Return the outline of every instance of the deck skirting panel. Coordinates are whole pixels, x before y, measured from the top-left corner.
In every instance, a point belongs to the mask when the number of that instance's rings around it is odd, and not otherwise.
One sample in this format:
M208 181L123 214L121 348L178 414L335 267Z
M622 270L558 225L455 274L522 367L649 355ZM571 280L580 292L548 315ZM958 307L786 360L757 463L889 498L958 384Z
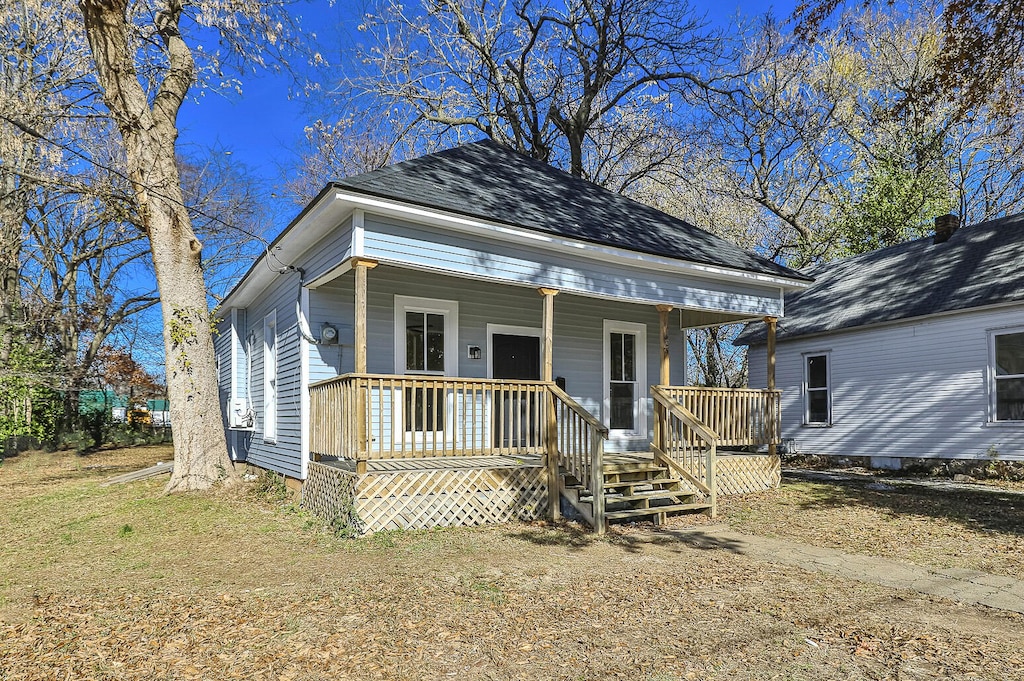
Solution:
M351 515L351 527L359 534L386 530L417 529L451 526L470 526L517 521L529 521L543 518L547 508L548 488L544 468L533 466L513 466L504 468L454 469L423 469L404 471L372 471L359 475L334 466L311 462L303 498L303 507L334 525Z
M331 525L336 531L347 528L354 533L361 534L363 530L355 504L359 476L346 470L316 462L309 462L307 477L303 484L302 491L301 507Z
M717 483L717 490L720 495L732 495L758 492L777 488L781 480L781 466L779 457L765 454L720 455L716 461Z

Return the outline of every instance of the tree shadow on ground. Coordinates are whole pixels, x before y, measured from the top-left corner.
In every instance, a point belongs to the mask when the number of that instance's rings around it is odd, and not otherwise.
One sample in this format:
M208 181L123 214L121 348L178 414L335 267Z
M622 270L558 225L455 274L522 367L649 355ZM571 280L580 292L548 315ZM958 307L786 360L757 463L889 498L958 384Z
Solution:
M964 485L955 485L939 482L925 482L887 479L881 480L867 476L835 476L828 479L800 475L798 479L786 476L782 484L809 483L804 500L796 504L800 510L823 510L833 508L856 506L880 510L899 517L915 516L939 519L958 524L971 531L993 532L1020 536L1024 534L1024 493L992 487L979 486L973 489Z

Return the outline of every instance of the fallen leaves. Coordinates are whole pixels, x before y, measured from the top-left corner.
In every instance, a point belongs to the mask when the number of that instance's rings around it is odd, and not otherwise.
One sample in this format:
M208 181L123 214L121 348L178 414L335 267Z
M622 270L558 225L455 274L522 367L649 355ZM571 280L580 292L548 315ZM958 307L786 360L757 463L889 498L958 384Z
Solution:
M302 521L231 499L200 496L168 500L121 489L93 493L94 473L68 467L55 457L55 466L19 471L19 525L0 517L0 680L9 681L44 679L223 679L301 681L325 679L688 679L822 679L969 678L1010 679L1020 676L1024 618L764 563L724 550L705 550L620 527L604 541L549 524L403 533L347 542L302 531ZM28 513L34 504L60 514L60 523L76 523L82 540L68 548L39 530L48 519ZM842 505L805 509L814 527L856 520ZM798 531L797 497L784 490L776 517L778 531ZM116 530L128 522L135 529L128 549ZM758 498L756 511L771 521L772 503ZM870 527L846 525L849 535L866 536ZM1014 545L1014 536L1002 535L1000 545ZM61 506L69 498L83 506Z

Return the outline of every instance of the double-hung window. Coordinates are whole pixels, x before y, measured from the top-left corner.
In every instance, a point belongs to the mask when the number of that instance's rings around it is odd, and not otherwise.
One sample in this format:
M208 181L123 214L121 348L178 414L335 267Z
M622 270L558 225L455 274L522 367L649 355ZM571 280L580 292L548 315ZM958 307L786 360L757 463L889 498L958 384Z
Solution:
M277 438L278 403L278 344L276 310L272 310L264 319L263 330L263 346L264 410L263 439L268 442L276 442Z
M830 357L828 353L815 353L804 355L804 368L805 372L804 389L804 424L809 425L822 426L831 424Z
M458 309L457 302L401 296L395 296L396 335L396 366L403 374L422 377L428 380L432 376L456 375L457 371L457 331ZM406 433L445 431L446 421L445 388L441 385L434 386L426 383L404 391L402 403L402 424Z
M1024 421L1024 328L991 332L991 371L992 381L991 392L993 421L1001 422Z

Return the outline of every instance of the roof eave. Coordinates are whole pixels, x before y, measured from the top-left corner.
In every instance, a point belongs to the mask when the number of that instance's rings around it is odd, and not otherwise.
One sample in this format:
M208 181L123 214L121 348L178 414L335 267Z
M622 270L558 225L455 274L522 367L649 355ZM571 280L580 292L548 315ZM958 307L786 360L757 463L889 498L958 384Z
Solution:
M406 219L412 218L442 227L477 235L489 236L534 246L545 246L549 249L598 255L622 263L678 272L685 272L697 277L780 287L784 290L801 290L810 286L814 280L804 275L790 277L714 265L625 249L582 239L561 236L508 223L482 219L476 216L439 209L415 202L403 201L332 182L340 198L364 210Z

